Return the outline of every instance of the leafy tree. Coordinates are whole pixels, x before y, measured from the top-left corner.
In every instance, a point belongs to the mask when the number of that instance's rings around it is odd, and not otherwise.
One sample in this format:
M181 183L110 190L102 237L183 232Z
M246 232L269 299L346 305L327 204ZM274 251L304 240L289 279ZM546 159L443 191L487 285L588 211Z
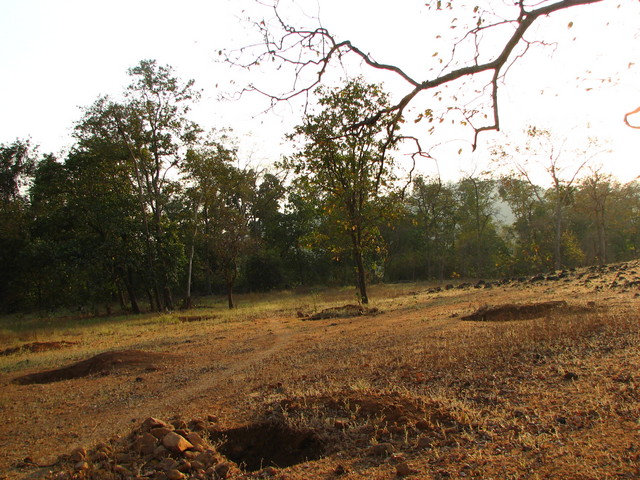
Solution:
M546 271L553 267L553 242L549 240L553 238L552 222L550 207L545 198L545 193L543 188L515 175L503 175L498 182L498 192L501 198L509 207L515 218L513 224L506 230L512 235L514 251L512 262L512 272L517 274Z
M234 308L233 289L238 276L241 261L248 252L252 243L250 229L255 192L256 176L255 172L242 170L231 164L235 157L235 152L218 144L206 148L189 151L185 165L185 170L191 183L189 194L198 214L193 216L197 221L196 236L201 236L205 251L204 256L208 272L220 272L224 279L229 308Z
M409 200L411 205L416 209L418 227L421 231L425 256L427 264L427 277L444 279L446 270L451 267L451 259L456 241L456 230L459 218L457 208L456 190L449 185L442 183L440 178L431 180L418 176L413 182L413 192Z
M620 188L614 180L611 175L605 174L599 169L592 169L591 174L580 181L578 189L576 193L576 207L583 210L587 215L590 220L590 231L595 230L596 236L594 244L595 257L600 265L606 264L609 258L608 251L608 211L614 192Z
M292 169L297 176L296 185L301 191L320 199L324 209L324 214L332 218L336 229L342 234L331 238L348 238L356 275L356 284L362 303L368 303L365 257L369 252L381 249L381 239L378 228L378 220L385 217L384 207L380 201L382 192L392 188L392 162L386 151L390 146L384 137L384 124L367 123L354 126L363 113L368 112L372 114L388 105L388 98L378 85L367 85L360 79L349 81L343 88L329 89L321 88L317 90L321 110L317 113L306 115L303 124L297 127L291 138L301 137L304 143L299 153L283 162L285 168ZM340 254L345 246L335 243L336 253Z
M496 188L495 181L491 179L476 178L469 175L458 182L456 190L458 227L456 251L460 267L460 273L470 276L494 276L499 273L499 268L506 250L504 243L498 234L495 218L495 202Z
M0 144L0 226L0 292L0 304L4 310L17 309L23 299L23 289L19 283L22 278L20 272L24 267L21 263L23 253L29 241L30 212L28 199L25 189L30 182L36 167L36 154L28 141L16 140L9 144Z
M187 148L199 139L200 127L186 118L192 103L198 99L200 93L193 89L193 80L183 83L178 80L169 66L160 66L153 60L142 60L139 65L129 70L132 81L127 90L123 102L118 103L106 98L98 99L86 112L76 131L81 147L84 143L95 141L110 143L113 149L119 152L125 152L130 181L137 195L142 230L145 241L145 254L149 284L153 293L150 297L157 309L173 309L171 287L177 283L183 254L178 238L176 221L168 215L168 207L177 197L180 188L170 173L179 170Z

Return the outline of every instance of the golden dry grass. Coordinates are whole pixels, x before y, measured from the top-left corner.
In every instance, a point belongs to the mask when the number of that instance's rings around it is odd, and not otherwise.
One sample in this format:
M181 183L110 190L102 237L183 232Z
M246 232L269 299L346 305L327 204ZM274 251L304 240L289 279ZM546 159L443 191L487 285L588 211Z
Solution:
M310 431L327 444L320 459L251 474L285 479L394 478L401 474L427 479L464 478L490 479L543 478L601 479L640 477L640 314L637 288L608 288L623 268L629 278L640 268L635 263L600 272L587 282L578 270L568 281L513 284L486 289L452 289L428 294L429 285L408 284L372 287L371 296L379 315L304 321L297 316L354 302L353 289L254 295L239 298L239 309L227 312L223 304L214 300L190 312L53 324L34 330L4 328L7 348L31 341L72 341L78 344L50 352L24 352L0 357L2 392L0 399L0 469L7 478L25 478L67 468L64 463L37 469L78 446L88 447L118 435L123 436L146 417L195 419L215 415L223 429L274 422L294 431ZM11 382L18 376L68 364L102 351L130 349L169 353L176 357L153 371L130 368L111 373L40 385L18 385ZM485 305L518 304L564 299L570 306L533 319L501 322L467 322L460 318Z

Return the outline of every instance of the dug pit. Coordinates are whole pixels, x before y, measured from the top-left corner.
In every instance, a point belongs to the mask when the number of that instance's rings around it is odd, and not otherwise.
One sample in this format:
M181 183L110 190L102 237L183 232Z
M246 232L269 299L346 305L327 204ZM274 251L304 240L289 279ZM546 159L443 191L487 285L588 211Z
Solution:
M219 452L240 466L241 469L251 472L257 471L267 467L274 467L283 468L318 459L322 457L325 451L325 443L312 431L306 430L295 430L279 423L265 422L223 431L219 435L213 436L212 440L222 442L218 448Z

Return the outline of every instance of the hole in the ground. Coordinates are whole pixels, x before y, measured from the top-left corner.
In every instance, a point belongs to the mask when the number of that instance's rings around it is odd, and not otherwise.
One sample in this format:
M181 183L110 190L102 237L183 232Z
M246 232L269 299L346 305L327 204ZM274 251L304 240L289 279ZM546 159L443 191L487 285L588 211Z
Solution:
M218 451L247 471L256 471L269 466L282 468L321 458L326 447L314 432L294 430L282 425L271 423L262 423L228 430L220 433L220 438L224 443L219 447Z

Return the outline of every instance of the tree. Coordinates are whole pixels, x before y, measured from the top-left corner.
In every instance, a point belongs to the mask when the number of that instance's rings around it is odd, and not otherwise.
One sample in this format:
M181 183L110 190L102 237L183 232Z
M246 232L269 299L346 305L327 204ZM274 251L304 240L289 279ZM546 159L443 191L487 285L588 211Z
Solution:
M590 175L581 180L579 186L578 191L576 195L577 199L576 203L582 206L587 212L596 233L595 250L595 256L600 265L607 263L609 257L608 255L607 238L608 234L607 230L609 205L613 195L619 188L612 176L604 173L599 169L592 169Z
M566 161L567 150L566 146L568 139L558 140L549 130L530 126L526 129L527 141L523 147L515 146L509 152L509 146L500 145L494 146L493 157L502 166L510 166L515 169L515 173L528 183L534 193L542 203L547 202L552 206L552 214L554 229L554 245L553 250L554 268L559 269L563 267L563 242L571 240L571 233L565 234L566 211L573 199L579 175L582 171L601 151L593 151L597 146L597 140L590 138L587 148L572 150L571 155L576 161ZM543 168L550 180L551 186L546 192L543 199L533 180L533 170L536 165Z
M251 244L250 229L255 192L256 174L251 170L241 170L230 163L236 159L235 152L219 143L215 143L204 148L189 151L185 164L185 171L191 184L187 193L194 207L195 232L194 243L198 235L202 240L205 262L208 273L219 271L224 279L229 309L234 308L233 288L238 276L241 258L248 252Z
M456 191L450 185L444 184L440 178L431 180L418 176L413 183L413 191L409 201L416 210L418 216L417 221L421 232L427 265L427 278L435 278L444 279L446 270L452 255L455 242L456 230L458 219Z
M434 38L427 45L440 45L450 56L434 51L422 51L422 59L433 58L427 65L428 73L419 77L397 64L379 62L375 56L346 39L341 39L323 27L320 21L308 28L298 27L286 19L282 0L274 0L271 5L273 9L273 18L257 19L254 24L261 38L256 44L225 54L226 61L247 68L273 63L279 68L291 69L292 86L289 90L273 93L254 85L247 86L243 91L258 92L268 97L273 104L309 94L330 75L332 65L346 68L351 60L384 74L400 84L398 100L371 111L362 112L352 121L354 126L384 122L390 140L398 138L397 126L402 123L409 106L415 104L418 97L428 92L441 100L443 89L450 85L455 85L457 93L450 95L453 103L443 110L443 116L455 115L454 119L473 130L473 146L475 150L480 132L500 129L500 120L498 95L499 87L511 65L522 58L532 46L545 43L543 39L533 41L526 38L541 19L561 11L579 6L597 3L604 0L565 0L540 2L520 0L505 2L494 1L484 5L457 7L456 2L426 1L431 16L439 17L434 22ZM415 119L433 122L434 108L428 108ZM477 98L474 102L461 99L465 90ZM457 35L448 35L450 31L461 32ZM465 82L470 82L466 89L462 87ZM421 153L420 143L414 138Z
M356 276L356 284L362 303L368 303L365 256L369 249L380 248L380 236L376 224L384 215L380 197L381 192L392 188L392 162L387 153L389 146L383 136L385 124L362 124L355 128L351 127L364 112L372 113L388 105L388 98L378 85L365 84L360 78L349 82L342 88L330 89L320 88L317 92L321 110L315 114L307 114L302 125L297 127L292 138L301 137L305 143L298 154L283 163L284 167L293 170L298 177L296 181L299 188L321 199L326 214L333 218L336 226L349 240Z
M20 273L22 269L20 263L22 255L29 241L29 230L30 224L29 203L25 189L31 181L36 165L36 154L28 141L16 140L9 144L0 144L0 271L0 303L3 309L16 309L23 299L23 289L17 284L21 277Z
M514 251L512 262L513 273L523 273L547 271L553 267L553 241L548 240L553 238L553 223L548 203L545 198L544 189L523 178L520 174L509 174L501 176L498 182L498 192L501 198L509 207L515 219L512 225L506 228L512 238Z
M123 102L115 102L106 97L100 98L88 109L76 128L76 133L80 146L92 142L108 143L127 162L130 181L137 195L142 231L145 242L145 252L148 280L151 290L150 299L157 309L173 309L172 286L176 284L183 253L177 239L176 222L168 214L168 207L177 197L179 187L171 173L179 171L188 147L198 141L201 130L197 124L188 120L186 116L193 102L198 99L200 93L193 89L193 80L183 83L175 77L171 67L158 65L155 60L144 60L128 71L133 80L128 87Z
M494 276L498 273L501 261L501 256L505 250L504 243L497 233L495 217L495 205L496 187L494 179L484 178L479 178L469 175L458 182L456 190L458 228L456 249L460 272L467 276Z

